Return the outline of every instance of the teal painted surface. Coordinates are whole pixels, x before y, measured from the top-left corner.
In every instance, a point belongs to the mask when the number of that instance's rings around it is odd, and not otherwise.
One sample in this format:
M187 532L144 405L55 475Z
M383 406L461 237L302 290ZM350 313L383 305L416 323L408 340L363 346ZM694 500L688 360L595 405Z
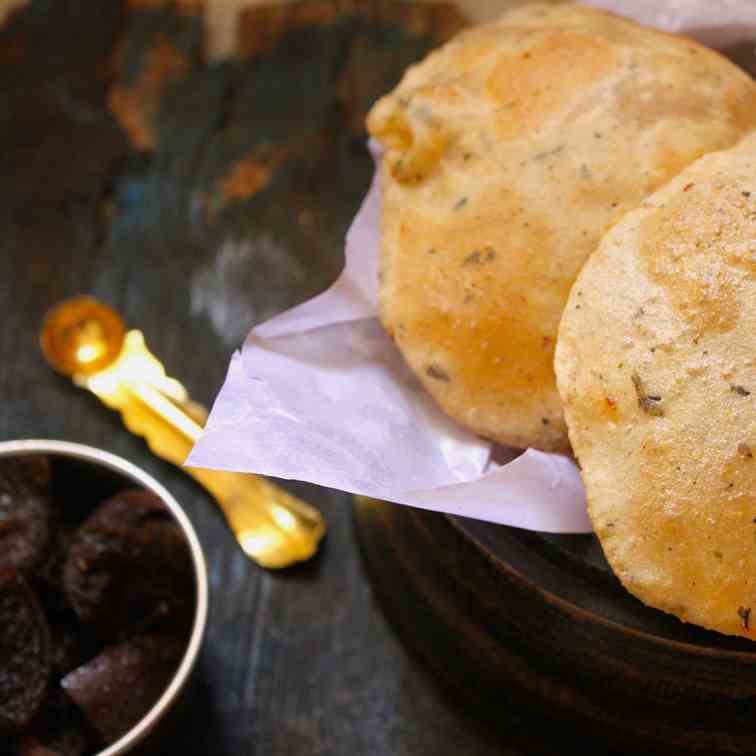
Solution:
M153 348L199 400L209 404L222 381L230 354L253 324L323 289L341 270L343 235L372 173L363 131L353 129L354 116L394 82L408 62L422 55L432 41L351 15L331 27L296 31L281 41L265 59L206 66L202 61L197 20L166 10L128 14L108 0L47 0L34 2L0 31L0 364L0 438L49 437L84 442L116 452L141 465L165 484L188 510L204 544L212 574L211 620L196 687L178 731L161 752L205 756L256 754L268 756L497 754L508 751L469 720L459 703L448 699L398 643L376 603L353 541L349 496L296 483L291 487L323 509L331 529L319 560L284 574L261 573L237 550L217 509L186 476L157 460L92 398L49 372L36 347L37 330L46 308L65 297L88 291L119 309L131 325L144 329ZM163 90L153 123L159 140L151 154L135 149L106 106L112 84L134 85L160 34L187 57L188 70ZM239 159L264 144L287 152L265 192L225 202L217 186ZM118 41L123 57L118 81L113 80L112 57Z

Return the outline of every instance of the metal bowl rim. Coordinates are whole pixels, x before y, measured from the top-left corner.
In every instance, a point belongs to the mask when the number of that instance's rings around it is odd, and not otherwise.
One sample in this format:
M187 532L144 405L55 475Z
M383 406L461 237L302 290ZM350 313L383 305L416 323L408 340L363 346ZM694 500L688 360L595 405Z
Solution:
M145 716L131 729L119 739L103 750L97 752L95 756L122 756L144 740L174 704L187 682L197 660L206 629L208 609L208 580L206 563L201 545L191 522L181 506L162 484L136 465L116 455L98 448L71 442L43 439L0 441L0 457L16 456L30 454L44 454L75 458L101 466L122 474L159 496L169 508L179 523L188 542L194 568L197 588L195 616L191 634L182 660L169 685Z

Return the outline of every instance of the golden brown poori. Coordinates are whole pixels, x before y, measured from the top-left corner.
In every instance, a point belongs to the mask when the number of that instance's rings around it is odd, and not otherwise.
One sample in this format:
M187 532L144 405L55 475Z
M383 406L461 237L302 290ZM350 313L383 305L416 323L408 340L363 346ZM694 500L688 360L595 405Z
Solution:
M615 15L579 5L538 5L515 9L497 22L468 30L408 70L398 87L375 105L368 118L369 131L385 148L381 171L383 197L380 302L382 322L425 387L451 417L481 435L507 445L561 451L570 448L552 364L559 320L574 278L605 232L629 210L704 153L729 147L756 124L756 85L747 75L718 54L686 38L649 29Z
M756 250L756 134L734 148L702 157L611 228L576 280L563 315L556 352L556 372L572 444L581 465L593 524L610 564L629 591L646 603L694 623L728 634L756 637Z

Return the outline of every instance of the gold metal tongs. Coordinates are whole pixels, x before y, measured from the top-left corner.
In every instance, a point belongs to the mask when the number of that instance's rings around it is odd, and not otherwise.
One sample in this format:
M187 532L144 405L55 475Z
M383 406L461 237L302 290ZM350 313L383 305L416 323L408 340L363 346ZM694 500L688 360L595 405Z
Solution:
M162 363L148 350L142 331L126 329L122 319L115 311L91 297L79 297L62 303L48 313L41 332L41 346L47 362L57 371L72 378L75 385L89 390L107 406L120 412L125 426L133 433L144 438L152 451L166 461L182 466L207 419L207 410L190 399L184 386L176 379L168 377ZM314 556L326 529L325 521L317 510L265 479L255 475L188 467L182 467L209 491L221 508L240 546L251 559L266 568L282 568Z

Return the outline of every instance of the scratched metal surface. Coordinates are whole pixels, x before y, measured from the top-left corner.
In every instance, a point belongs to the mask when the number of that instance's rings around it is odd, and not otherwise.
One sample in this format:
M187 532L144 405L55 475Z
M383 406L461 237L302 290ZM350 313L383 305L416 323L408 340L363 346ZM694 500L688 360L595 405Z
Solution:
M120 309L129 324L144 329L153 348L199 400L209 404L220 385L231 353L251 325L318 292L333 280L342 263L342 236L367 184L371 169L360 122L370 102L395 81L404 67L456 27L456 18L435 10L401 15L391 3L361 3L363 13L351 12L348 4L316 3L315 15L250 15L243 26L243 58L206 65L198 13L145 1L126 8L112 1L36 0L0 28L0 398L0 438L47 437L84 442L116 452L146 468L167 486L189 511L205 547L211 571L212 609L197 682L179 731L162 753L312 756L319 754L507 754L506 739L493 739L409 657L386 623L363 571L351 529L349 497L341 493L298 484L292 487L323 509L331 528L319 560L276 575L259 571L240 554L212 503L189 479L149 455L144 444L123 431L116 417L48 371L36 348L37 331L46 308L65 297L88 291Z

